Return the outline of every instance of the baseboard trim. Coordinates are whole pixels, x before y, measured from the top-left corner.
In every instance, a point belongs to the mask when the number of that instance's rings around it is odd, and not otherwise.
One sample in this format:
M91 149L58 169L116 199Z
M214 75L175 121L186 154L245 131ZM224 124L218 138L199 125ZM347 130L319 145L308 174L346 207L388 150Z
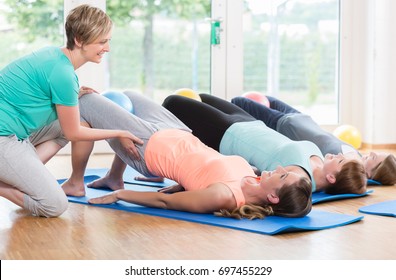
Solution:
M374 144L366 143L362 143L361 149L396 149L396 144Z

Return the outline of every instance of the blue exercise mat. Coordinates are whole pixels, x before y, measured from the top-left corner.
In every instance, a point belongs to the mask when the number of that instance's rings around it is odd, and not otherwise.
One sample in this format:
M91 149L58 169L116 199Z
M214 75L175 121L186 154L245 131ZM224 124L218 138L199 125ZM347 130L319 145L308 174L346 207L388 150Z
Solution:
M134 178L137 176L143 176L143 175L128 165L125 171L123 177L125 183L143 185L147 186L164 187L170 186L176 184L176 182L172 180L165 178L164 177L164 182L150 182L135 180Z
M373 192L373 190L369 190L362 194L354 194L350 193L344 194L328 194L322 191L318 192L314 192L312 195L312 203L314 204L331 201L344 199L351 198L356 198L360 197L365 196Z
M363 213L376 215L387 216L396 217L396 200L391 200L393 201L387 201L370 205L366 206L360 208L359 211Z
M256 233L272 235L287 232L321 230L350 224L361 220L364 216L356 216L313 210L307 216L300 218L288 218L273 216L267 217L264 219L248 220L246 219L238 220L230 218L218 217L211 214L199 214L187 212L145 207L130 203L120 201L116 203L107 205L91 205L101 207L132 212L137 213L187 221L228 228L247 231ZM77 197L69 196L68 199L70 202L90 205L87 199L105 195L109 190L86 188L86 196L82 197ZM157 187L138 185L126 184L124 188L138 191L158 191ZM86 175L85 184L99 177L95 175ZM65 179L57 180L61 183Z
M172 180L165 178L164 182L152 182L140 181L133 179L137 176L143 176L139 172L129 166L125 170L123 178L125 183L141 185L146 186L161 187L165 187L170 186L176 184L176 182ZM327 194L323 192L314 192L312 196L312 203L315 204L323 202L337 200L350 198L354 198L368 195L368 194L374 192L371 190L361 194L339 194L335 195ZM87 169L86 175L97 175L103 177L106 173L108 169Z
M378 181L372 179L368 179L367 181L367 185L372 185L370 186L378 185L382 185L382 183Z
M84 178L84 183L86 187L86 184L95 180L101 178L101 176L95 175L85 175ZM58 180L57 180L59 184L61 184L68 179L60 179Z
M167 187L176 184L174 181L166 178L165 177L164 182L151 182L135 180L134 178L138 176L143 176L143 175L134 169L129 166L127 166L123 176L124 183L140 185L147 186L159 187L159 188L163 187ZM99 168L97 169L87 169L85 173L86 177L87 175L91 176L95 175L100 177L104 177L109 169Z

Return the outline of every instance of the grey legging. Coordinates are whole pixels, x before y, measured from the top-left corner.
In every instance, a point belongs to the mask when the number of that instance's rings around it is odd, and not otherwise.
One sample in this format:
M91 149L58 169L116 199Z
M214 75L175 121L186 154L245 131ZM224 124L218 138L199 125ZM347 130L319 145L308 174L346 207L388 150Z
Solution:
M29 211L35 216L54 217L61 215L67 209L68 203L66 195L60 187L55 177L49 171L41 161L38 156L33 146L28 139L22 141L17 139L15 135L10 136L4 136L0 137L0 181L4 182L14 187L24 193L23 203L23 207Z
M132 114L106 98L97 94L88 94L81 97L79 103L81 116L82 120L87 122L92 128L107 129L114 129L127 130L144 141L143 146L137 146L141 158L140 162L128 154L116 138L107 140L111 147L120 158L127 164L141 173L146 176L153 176L147 168L144 158L144 152L150 137L157 131L161 129L172 128L176 128L188 131L192 131L170 112L162 106L147 98L141 94L127 91L125 93L131 101L135 112Z

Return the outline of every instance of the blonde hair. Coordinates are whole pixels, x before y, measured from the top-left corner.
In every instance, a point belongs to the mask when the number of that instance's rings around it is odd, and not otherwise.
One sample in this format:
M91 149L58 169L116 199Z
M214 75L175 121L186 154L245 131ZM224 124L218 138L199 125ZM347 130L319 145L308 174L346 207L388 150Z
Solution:
M262 206L247 204L246 204L242 206L231 211L231 212L225 209L222 209L217 212L213 213L217 216L229 217L233 218L238 219L246 218L252 220L258 218L258 219L262 219L266 217L274 214L272 207L270 205Z
M107 35L111 31L113 24L111 20L107 14L99 8L90 6L90 5L83 4L71 10L66 19L65 28L67 40L67 49L73 50L75 46L75 40L80 41L82 45L92 43L100 37Z
M275 204L256 205L246 204L231 211L223 209L214 213L217 216L229 217L238 219L245 218L252 220L257 218L260 219L273 215L287 217L302 217L308 214L312 208L312 186L311 181L304 177L301 177L299 181L290 185L285 185L277 191L277 195L279 198L279 203Z
M372 174L370 179L376 180L377 181L384 185L392 185L396 184L396 158L394 155L390 154L378 165L374 168L373 169L371 173Z

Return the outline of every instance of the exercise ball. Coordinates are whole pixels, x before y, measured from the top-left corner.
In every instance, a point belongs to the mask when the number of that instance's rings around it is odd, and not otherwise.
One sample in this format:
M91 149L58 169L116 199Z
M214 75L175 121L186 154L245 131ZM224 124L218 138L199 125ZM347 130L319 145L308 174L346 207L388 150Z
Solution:
M247 91L249 92L245 92L242 96L257 102L262 104L269 108L270 107L270 103L267 97L263 94L259 92L253 91Z
M108 91L103 93L102 94L102 95L109 99L129 112L133 113L133 105L131 101L125 94L121 92L112 91Z
M342 125L338 127L333 131L333 135L335 136L342 141L349 144L355 148L355 149L359 149L361 147L362 141L361 135L358 129L355 127L351 125Z
M184 96L198 101L202 101L198 93L197 94L194 90L187 88L182 88L175 91L174 94Z

